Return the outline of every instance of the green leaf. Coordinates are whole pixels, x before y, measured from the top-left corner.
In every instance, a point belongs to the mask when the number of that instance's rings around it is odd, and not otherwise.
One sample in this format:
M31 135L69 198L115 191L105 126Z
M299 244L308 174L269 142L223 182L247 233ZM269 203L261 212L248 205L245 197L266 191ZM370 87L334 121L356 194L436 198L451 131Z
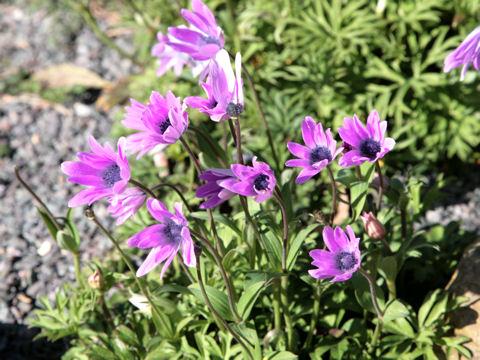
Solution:
M378 270L381 275L385 277L386 280L391 281L395 281L397 274L397 262L394 256L387 256L381 260Z
M264 359L269 360L291 360L296 359L299 357L298 356L291 352L287 351L277 351L269 355Z
M375 314L377 314L373 305L372 298L370 292L369 284L366 278L357 271L352 277L354 288L355 286L355 295L360 305L365 309ZM375 283L376 299L378 304L381 310L385 308L385 303L383 291Z
M353 213L352 221L356 221L362 212L364 208L368 192L368 182L356 182L352 183L350 188L351 192L351 205Z
M221 223L225 225L234 231L239 237L242 234L240 230L231 219L223 215L217 214L213 214L213 216L214 220ZM189 215L193 217L204 220L209 220L209 215L205 212L193 212Z
M118 338L126 344L133 347L140 347L142 346L138 339L136 333L126 326L122 324L118 326L117 325L116 329L118 333Z
M287 269L290 270L292 269L299 254L301 249L301 247L312 231L318 227L318 224L311 224L306 227L299 232L295 238L291 243L287 257Z
M280 269L281 267L282 249L281 240L276 234L269 230L268 232L261 234L262 239L266 250L267 251L267 255L270 261L270 265L275 269Z
M50 233L54 240L56 240L56 237L58 229L57 228L53 222L44 210L38 207L36 207L36 208L42 219L46 225Z
M221 316L226 320L233 321L233 316L231 313L229 308L227 295L220 291L208 285L205 285L205 289L208 297L213 307L219 314ZM194 295L203 303L206 303L202 293L199 284L193 284L188 287Z
M430 312L432 308L436 302L441 290L439 289L438 289L432 292L431 292L427 295L425 300L418 312L418 323L419 327L421 327L425 326L426 319Z
M248 319L251 311L258 297L263 289L267 279L267 274L260 272L254 271L256 272L249 272L246 276L244 287L244 292L241 296L238 302L238 310L241 316L244 320Z
M410 316L410 312L406 306L399 300L396 299L394 300L388 304L384 314L383 321L385 323L392 321L399 318L406 318Z

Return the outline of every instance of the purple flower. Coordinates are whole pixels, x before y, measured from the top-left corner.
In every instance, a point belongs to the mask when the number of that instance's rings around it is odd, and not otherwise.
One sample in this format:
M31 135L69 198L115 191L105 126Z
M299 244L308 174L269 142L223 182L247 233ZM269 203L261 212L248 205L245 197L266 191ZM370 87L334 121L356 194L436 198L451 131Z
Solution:
M151 271L157 265L165 261L160 276L160 280L162 277L181 246L184 263L188 266L196 267L196 260L194 252L193 242L191 238L187 220L182 212L182 203L174 203L175 214L170 213L162 202L151 198L147 200L147 207L150 213L160 224L153 225L143 230L128 240L127 245L140 248L152 248L149 254L137 271L137 277L140 277Z
M312 265L317 266L318 269L309 270L309 274L316 279L325 279L333 277L331 282L342 281L350 279L353 274L360 266L361 255L359 249L359 242L350 226L346 227L348 237L340 227L336 227L335 230L327 226L323 231L323 239L329 251L320 249L311 250L310 255L313 259Z
M208 181L207 183L199 187L196 192L196 196L200 198L211 197L199 206L202 209L207 209L215 207L226 201L235 195L235 193L231 191L226 189L219 185L222 181L230 179L236 180L234 173L229 169L210 169L204 172L198 177L202 180Z
M160 77L164 75L168 70L173 68L175 75L180 76L184 66L190 67L193 76L196 77L207 67L208 63L207 61L195 61L187 54L177 51L168 45L169 39L168 35L164 35L158 31L157 36L158 42L152 48L151 55L157 57L159 66L156 74Z
M336 142L328 128L325 133L321 123L316 124L312 117L307 116L303 121L302 126L302 134L306 147L297 143L289 142L287 146L290 152L299 158L288 160L284 165L292 167L304 167L296 179L296 184L305 182L318 173L326 166L331 163L336 156L342 151L342 148L336 148Z
M189 97L185 98L185 103L190 107L199 109L199 111L209 115L212 120L217 122L238 116L243 112L244 105L243 82L241 78L241 57L240 53L236 53L235 64L235 75L232 68L228 54L225 50L221 50L217 55L215 60L210 66L210 72L206 82L201 84L206 92L208 98L206 99L199 97Z
M191 0L192 12L183 8L181 13L184 18L191 26L190 28L180 27L171 27L168 29L169 37L168 45L177 51L186 53L196 60L204 60L213 59L218 52L222 49L225 43L223 35L223 30L219 27L213 14L207 6L201 0Z
M183 133L187 130L188 124L188 116L184 106L180 103L180 98L176 98L171 91L168 91L165 98L157 92L153 91L150 97L150 103L145 105L131 98L131 106L126 107L127 112L122 123L125 127L141 131L127 136L127 150L134 153L138 152L137 159L159 144L172 144L176 142Z
M344 149L351 149L344 153L339 160L340 167L349 167L353 165L362 165L365 161L374 162L381 158L395 146L395 141L391 138L385 138L385 134L387 126L387 121L381 121L376 110L372 110L369 115L366 128L360 121L355 114L353 118L344 118L343 127L338 129L338 133L344 142Z
M254 200L259 203L261 203L273 195L276 184L274 173L266 163L256 161L257 157L253 157L252 162L253 167L237 164L231 165L231 169L236 178L218 181L218 185L223 188L235 193L245 196L255 196Z
M471 62L476 70L480 70L480 26L478 26L470 33L458 47L445 58L444 63L444 72L449 72L453 69L462 65L463 65L460 80L463 81L466 73Z
M94 137L90 136L89 141L90 147L93 153L88 153L82 152L77 155L80 160L79 162L67 161L61 164L62 171L69 176L68 181L78 184L89 186L89 188L82 191L69 200L68 206L73 207L86 204L90 205L97 200L119 194L124 191L130 178L130 170L125 152L125 138L119 138L117 146L118 149L116 153L107 142L103 147L96 141Z
M111 216L117 217L116 224L118 226L124 223L127 219L131 217L135 218L135 213L142 207L145 201L146 197L143 191L135 187L128 188L120 194L112 196L110 200L109 199L110 204L107 210L113 215Z

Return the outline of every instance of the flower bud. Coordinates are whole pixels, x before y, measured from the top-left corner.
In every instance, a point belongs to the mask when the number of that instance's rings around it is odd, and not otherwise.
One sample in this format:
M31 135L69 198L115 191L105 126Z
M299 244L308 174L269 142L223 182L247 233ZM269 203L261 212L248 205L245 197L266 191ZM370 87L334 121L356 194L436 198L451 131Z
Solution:
M88 282L89 286L93 289L100 290L102 290L104 286L104 281L103 277L97 268L94 273L91 274L88 278Z
M364 225L365 230L368 236L373 240L380 240L384 238L386 234L385 228L372 212L366 213L365 210L360 217Z

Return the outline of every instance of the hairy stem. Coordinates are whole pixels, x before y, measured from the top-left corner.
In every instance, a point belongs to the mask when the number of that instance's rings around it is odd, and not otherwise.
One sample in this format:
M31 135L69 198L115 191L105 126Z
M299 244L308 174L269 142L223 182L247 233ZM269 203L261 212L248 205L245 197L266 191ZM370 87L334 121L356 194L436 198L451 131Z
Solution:
M360 268L358 270L367 280L369 284L369 288L373 306L377 314L379 321L382 321L383 316L383 312L380 309L376 299L375 283L371 276L364 270L364 269Z
M199 135L206 141L210 148L214 153L217 158L220 162L223 167L228 167L227 162L226 164L225 160L217 150L217 149L210 139L200 128L190 125L188 130L191 130L195 132Z
M330 220L330 225L334 224L333 223L333 220L335 216L337 207L336 202L337 194L335 180L333 174L329 165L327 165L327 171L330 178L331 183L332 199L332 212Z
M201 241L203 245L207 247L214 258L219 268L220 272L225 284L227 291L229 307L237 323L241 323L242 319L238 314L235 303L235 295L233 291L231 286L230 281L224 268L220 257L213 246L209 243L207 239L206 239L198 233L190 229L191 234L193 235Z
M57 229L58 230L62 230L63 228L58 222L55 217L46 205L27 183L24 181L19 172L18 166L15 165L14 168L15 175L17 179L20 183L30 194L39 204L41 208L45 211L47 215L54 224Z
M72 253L74 259L75 275L77 284L82 288L84 288L85 284L83 277L81 275L81 269L80 264L81 266L80 257L78 251Z
M285 274L287 271L287 262L288 240L288 221L286 209L285 204L283 200L282 195L280 191L277 186L274 195L278 202L279 203L282 215L283 230L282 249L282 269Z
M245 344L238 334L232 329L226 320L222 318L212 305L206 292L201 272L200 261L200 256L196 254L197 262L197 276L200 288L206 304L209 309L222 324L232 335L235 339L242 347L245 351L251 360L254 359L249 349Z
M151 189L150 189L138 181L134 180L135 179L130 179L129 182L131 184L143 191L145 194L150 196L155 199L158 199Z
M384 189L384 185L382 173L380 165L378 159L375 163L376 167L379 177L379 188L377 201L376 208L377 213L380 211L381 207L381 203Z
M313 338L314 332L316 328L316 325L318 317L320 305L320 294L321 292L317 283L317 286L315 286L314 295L314 300L312 308L312 315L310 323L309 331L304 346L305 349L309 349L311 342Z
M246 77L253 94L254 100L260 115L261 120L265 129L270 148L271 148L273 158L276 165L276 169L280 169L278 160L277 155L275 150L272 136L266 120L265 114L259 98L258 94L256 90L251 76L246 68L242 62L242 69ZM230 57L234 60L234 55L229 52Z
M121 248L116 240L104 226L98 221L92 208L91 207L87 207L85 214L88 219L93 221L100 230L107 236L114 246L129 269L133 276L137 285L140 289L142 293L148 301L153 310L157 315L158 319L162 322L162 328L156 327L160 333L162 329L166 329L170 337L174 336L173 335L169 326L165 322L162 316L160 311L157 306L152 299L149 294L142 279L141 279L136 276L136 272L132 264L125 253Z

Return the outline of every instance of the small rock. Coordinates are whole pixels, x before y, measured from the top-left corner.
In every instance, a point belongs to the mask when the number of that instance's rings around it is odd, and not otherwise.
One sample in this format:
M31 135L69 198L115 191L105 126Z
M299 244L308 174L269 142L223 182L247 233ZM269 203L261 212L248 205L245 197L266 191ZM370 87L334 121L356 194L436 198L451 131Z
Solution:
M44 256L48 254L51 250L52 249L52 245L50 241L46 240L47 241L44 241L38 249L37 252L38 255L43 257Z

